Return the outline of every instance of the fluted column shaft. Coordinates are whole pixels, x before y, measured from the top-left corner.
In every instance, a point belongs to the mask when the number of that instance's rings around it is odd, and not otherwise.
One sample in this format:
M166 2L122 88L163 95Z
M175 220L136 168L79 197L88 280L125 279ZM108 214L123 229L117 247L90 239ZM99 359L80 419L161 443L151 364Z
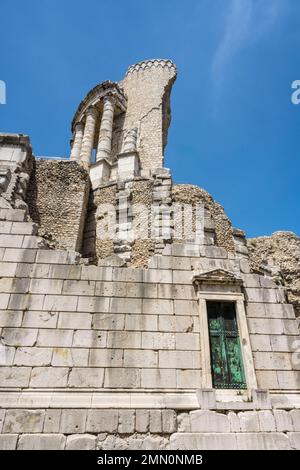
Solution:
M72 160L79 161L80 157L81 150L83 137L84 127L85 126L81 123L77 123L75 126L74 140L73 143L70 156L70 160Z
M104 99L102 119L100 126L98 143L96 159L98 161L103 158L110 158L111 153L112 139L113 124L114 112L114 102L112 98L108 97Z
M95 132L96 124L99 113L95 108L89 108L86 112L86 120L85 124L81 150L80 157L80 161L89 165L92 160L92 153L94 141Z

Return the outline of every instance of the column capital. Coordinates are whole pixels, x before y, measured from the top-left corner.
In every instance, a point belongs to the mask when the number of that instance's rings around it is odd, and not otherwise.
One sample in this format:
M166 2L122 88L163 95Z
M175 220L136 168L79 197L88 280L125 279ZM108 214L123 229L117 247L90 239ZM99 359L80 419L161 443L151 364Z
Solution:
M84 123L82 122L77 122L74 127L75 132L78 131L83 131L84 129Z
M112 104L114 107L116 103L116 99L114 95L110 93L108 94L106 94L103 98L103 102L104 104L108 102Z
M90 106L85 112L85 114L86 116L91 115L95 118L97 118L99 116L99 112L94 106Z

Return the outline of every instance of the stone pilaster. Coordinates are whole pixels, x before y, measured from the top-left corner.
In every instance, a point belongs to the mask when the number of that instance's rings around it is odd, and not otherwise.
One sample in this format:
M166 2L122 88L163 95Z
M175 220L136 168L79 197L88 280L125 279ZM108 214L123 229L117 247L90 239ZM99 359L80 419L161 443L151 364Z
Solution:
M110 97L106 97L104 100L103 109L103 113L101 122L100 127L98 145L96 159L98 161L103 158L110 158L111 151L112 133L113 128L114 108L114 100Z
M84 125L81 123L77 123L75 127L74 138L70 156L70 160L72 160L79 161L82 144L84 128Z
M94 142L95 129L97 120L99 113L95 108L91 107L86 112L86 121L84 131L80 156L80 161L89 165L91 163L93 146Z

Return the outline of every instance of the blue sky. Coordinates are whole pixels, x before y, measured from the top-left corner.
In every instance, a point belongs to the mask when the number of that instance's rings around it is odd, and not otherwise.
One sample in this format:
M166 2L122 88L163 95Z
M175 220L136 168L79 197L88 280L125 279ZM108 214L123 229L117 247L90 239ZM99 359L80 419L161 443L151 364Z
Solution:
M222 204L235 226L245 230L248 236L266 235L278 230L292 230L300 235L299 190L300 156L300 107L291 103L291 83L300 78L300 2L296 0L119 0L111 1L97 0L2 0L0 8L0 79L7 83L7 105L0 105L0 131L30 134L35 155L69 155L70 124L77 105L89 89L105 79L120 80L129 65L144 59L157 58L171 58L178 66L178 77L172 91L172 120L166 152L165 166L171 167L175 181L193 183L206 189Z

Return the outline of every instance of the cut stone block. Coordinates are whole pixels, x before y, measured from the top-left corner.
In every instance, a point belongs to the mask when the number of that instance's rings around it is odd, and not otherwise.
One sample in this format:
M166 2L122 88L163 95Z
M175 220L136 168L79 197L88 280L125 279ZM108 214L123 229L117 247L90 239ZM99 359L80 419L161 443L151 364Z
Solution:
M237 413L240 421L241 431L244 432L259 432L260 428L259 426L258 413L255 411L247 411L243 412Z
M99 388L103 387L104 372L104 368L78 368L80 367L72 369L69 375L68 384L69 387L82 388Z
M61 434L36 434L32 435L28 434L24 434L20 436L18 443L18 450L63 450L65 446L66 437Z
M275 420L277 432L285 432L292 431L294 430L292 420L290 413L284 410L276 410L276 408L273 412Z
M130 434L134 432L135 428L135 411L133 410L119 410L119 415L118 432L121 434Z
M0 434L0 450L15 450L16 448L18 438L18 434Z
M65 434L80 433L85 432L85 428L87 415L87 410L82 410L66 409L62 411L60 423L60 432Z
M230 432L230 424L227 416L223 414L212 411L200 410L202 411L193 411L190 413L191 427L191 432L208 433L225 433Z
M74 435L67 436L67 440L65 449L68 450L95 450L97 437L93 435L89 434L72 434Z
M58 367L53 367L33 367L31 375L30 386L36 388L43 388L64 387L67 385L67 380L69 371L68 368Z
M140 370L136 368L107 368L105 371L105 376L104 387L113 388L140 388Z
M96 433L104 433L102 432L116 433L118 428L118 410L100 410L94 409L96 410L88 410L86 429L87 432Z
M38 433L42 432L44 420L45 412L44 410L29 410L19 409L11 410L11 409L6 411L5 422L4 421L3 432L6 433Z

